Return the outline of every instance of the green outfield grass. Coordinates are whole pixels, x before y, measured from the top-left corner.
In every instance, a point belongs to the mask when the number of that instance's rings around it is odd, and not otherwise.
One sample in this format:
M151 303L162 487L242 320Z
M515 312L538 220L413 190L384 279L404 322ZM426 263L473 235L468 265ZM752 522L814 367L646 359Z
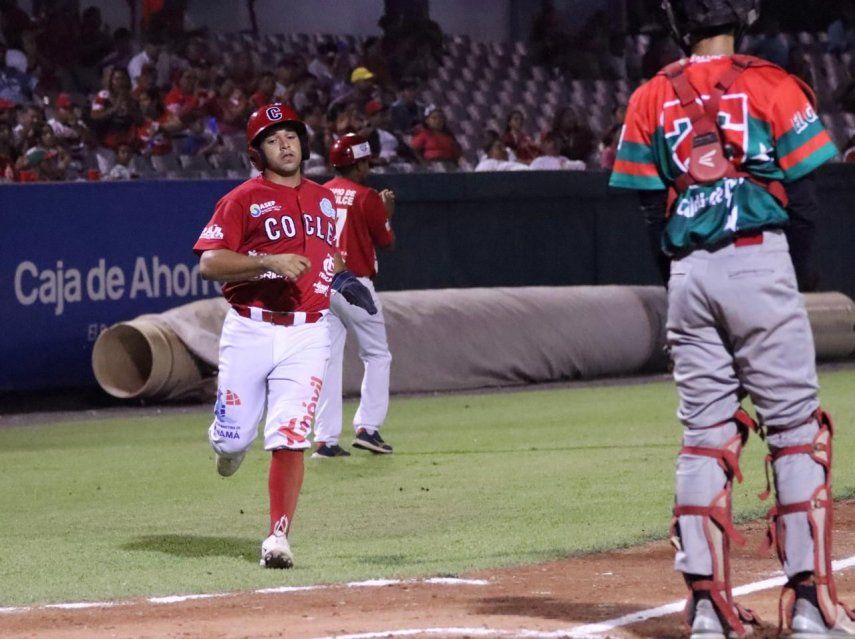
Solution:
M267 525L266 456L256 445L238 473L228 480L218 477L206 438L209 411L179 417L153 416L0 429L0 605L223 591L373 578L458 574L469 569L536 563L578 553L630 545L665 536L672 499L673 465L681 432L674 417L676 397L671 383L393 400L385 435L398 452L386 458L355 451L350 459L307 460L307 476L292 538L297 564L292 571L265 571L258 566L258 550ZM836 496L852 495L855 483L855 371L828 372L822 376L824 405L835 415L838 428L835 476ZM767 508L754 497L762 485L762 443L753 437L741 464L748 478L737 490L736 510L740 518L757 516ZM356 405L348 403L348 418Z

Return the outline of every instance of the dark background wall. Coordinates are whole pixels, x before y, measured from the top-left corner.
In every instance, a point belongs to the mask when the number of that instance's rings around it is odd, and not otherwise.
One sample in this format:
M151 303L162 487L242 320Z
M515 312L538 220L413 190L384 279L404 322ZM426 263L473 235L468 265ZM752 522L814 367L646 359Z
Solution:
M634 193L608 188L606 172L439 174L372 177L374 186L395 188L400 203L393 224L399 238L397 252L381 253L377 286L382 290L476 286L568 285L593 284L656 284L661 283L648 247L646 231ZM830 165L819 171L817 188L821 211L816 247L822 290L837 290L855 296L855 166Z
M158 312L219 292L217 287L198 279L196 256L190 251L218 199L237 183L233 181L185 181L11 185L0 187L0 220L6 233L0 240L0 362L0 392L94 385L89 361L93 342L101 328L146 313ZM634 194L608 190L605 172L378 175L373 184L395 189L398 202L394 223L399 249L380 255L379 290L457 287L610 284L657 284L658 280ZM823 168L818 181L822 213L817 243L823 290L840 290L855 298L855 166L836 165Z

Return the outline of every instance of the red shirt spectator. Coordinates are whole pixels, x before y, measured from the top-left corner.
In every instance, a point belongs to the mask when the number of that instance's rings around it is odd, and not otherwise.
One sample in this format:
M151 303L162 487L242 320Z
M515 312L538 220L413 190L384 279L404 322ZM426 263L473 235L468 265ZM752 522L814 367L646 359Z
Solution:
M130 79L126 70L119 68L114 68L110 76L109 87L99 92L94 99L91 106L90 113L98 140L101 145L114 150L121 144L132 144L136 135L135 126L138 122L139 115L136 104L130 92L131 88Z
M505 133L502 138L505 146L513 150L518 161L527 164L539 156L540 150L538 146L534 141L523 129L525 122L525 117L521 110L513 110L509 115L507 120Z
M198 79L196 70L191 68L183 71L178 82L164 98L165 109L182 120L190 119L201 114L207 110L209 105L213 101L213 97L208 91L198 90Z
M423 128L413 135L411 146L423 160L430 162L435 161L450 161L455 162L462 157L462 149L447 126L444 111L435 107L428 107Z

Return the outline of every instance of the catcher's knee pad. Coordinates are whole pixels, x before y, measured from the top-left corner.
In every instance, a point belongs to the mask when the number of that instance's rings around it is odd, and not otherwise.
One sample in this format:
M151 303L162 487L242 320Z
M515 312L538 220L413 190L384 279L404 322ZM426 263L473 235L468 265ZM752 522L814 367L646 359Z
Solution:
M742 475L739 466L739 457L751 430L756 430L756 423L741 408L732 419L703 429L693 429L686 432L677 465L677 493L671 539L677 551L676 568L687 575L687 580L691 593L687 609L690 625L694 609L695 592L707 592L718 613L734 635L742 637L746 632L744 622L753 620L753 616L733 602L730 580L730 542L744 544L744 539L733 526L731 501L733 480L742 481Z
M831 628L839 625L844 618L849 619L854 614L839 602L831 570L832 514L833 508L831 479L833 422L828 414L819 409L807 421L791 429L773 428L768 429L769 454L766 458L767 488L760 496L762 500L768 497L770 491L768 468L772 465L777 503L768 513L768 545L774 547L789 579L783 588L780 603L780 624L791 626L793 605L796 597L796 587L806 580L815 587L818 607L826 624Z

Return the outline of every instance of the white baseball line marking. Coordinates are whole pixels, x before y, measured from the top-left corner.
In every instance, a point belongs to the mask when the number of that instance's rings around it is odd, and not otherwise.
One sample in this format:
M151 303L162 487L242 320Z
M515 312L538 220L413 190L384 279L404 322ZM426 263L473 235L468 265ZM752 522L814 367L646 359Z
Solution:
M375 588L393 585L422 584L461 586L485 586L490 584L488 580L436 577L434 578L401 580L395 579L379 579L339 584L299 586L286 586L258 589L249 592L256 594L275 594L343 588ZM102 608L131 605L132 601L125 602L77 602L50 604L39 606L0 607L0 615L18 613L43 609L63 609L68 610L79 609ZM218 593L179 595L146 598L145 601L152 604L172 604L195 600L230 597L247 593L245 592L232 592L230 593Z
M319 637L318 639L393 639L399 637L426 635L492 637L521 637L529 639L602 639L603 633L625 626L647 620L681 612L685 605L685 599L604 621L570 628L551 631L490 629L481 627L470 628L462 627L428 628L416 628ZM786 582L783 574L775 577L743 585L733 589L734 596L740 596L781 586ZM837 573L855 565L855 556L832 562L832 569Z

